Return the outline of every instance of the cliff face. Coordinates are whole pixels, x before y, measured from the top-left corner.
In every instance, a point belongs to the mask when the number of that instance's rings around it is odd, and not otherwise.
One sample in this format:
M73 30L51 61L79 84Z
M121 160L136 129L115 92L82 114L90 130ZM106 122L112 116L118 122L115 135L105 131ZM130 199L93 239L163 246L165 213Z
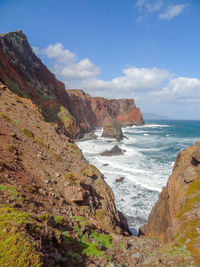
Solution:
M196 266L200 265L199 255L200 171L200 144L198 143L179 154L172 174L157 203L150 216L148 225L141 230L146 234L157 238L133 237L123 237L121 233L128 235L126 221L122 214L116 210L113 193L101 174L94 166L87 163L77 146L69 142L69 137L76 137L82 132L91 130L94 126L98 126L108 123L116 118L124 125L136 123L142 123L142 116L132 100L107 100L103 98L93 98L79 90L66 92L63 84L56 79L34 54L22 32L18 32L0 35L0 92L0 256L0 266L23 266L95 266L143 266L185 266L185 262L190 266ZM170 246L161 245L157 237L170 242ZM135 112L138 117L134 118Z
M46 67L41 61L33 52L29 44L25 35L20 31L0 35L0 80L10 88L15 93L22 97L27 97L33 100L36 105L41 109L46 121L53 122L58 122L65 130L67 135L71 137L75 137L80 133L80 129L74 117L69 113L69 97L66 92L64 84L56 79L54 75Z
M133 99L124 99L110 100L100 97L92 97L88 94L86 94L81 90L67 90L69 97L70 95L71 106L75 108L71 108L73 116L79 118L79 123L82 125L86 125L86 129L92 129L97 126L103 126L112 123L115 118L122 126L133 125L140 125L144 123L143 119L142 114L139 109L135 105Z
M196 263L200 264L200 222L200 143L197 143L193 146L189 147L181 152L178 156L173 169L173 172L169 179L166 187L164 187L158 201L152 211L149 217L148 225L141 229L147 236L159 236L164 240L168 242L175 241L185 245L196 260Z
M65 133L71 138L76 138L81 134L92 130L96 126L101 126L105 123L111 122L119 114L119 120L123 125L134 124L140 124L143 122L141 113L136 108L132 100L118 100L110 101L103 98L93 98L86 94L81 90L69 91L69 95L66 91L64 84L56 79L54 74L51 73L41 61L33 52L26 37L21 31L18 31L0 35L0 81L7 85L12 91L22 97L29 97L40 108L46 121L51 122L58 122Z

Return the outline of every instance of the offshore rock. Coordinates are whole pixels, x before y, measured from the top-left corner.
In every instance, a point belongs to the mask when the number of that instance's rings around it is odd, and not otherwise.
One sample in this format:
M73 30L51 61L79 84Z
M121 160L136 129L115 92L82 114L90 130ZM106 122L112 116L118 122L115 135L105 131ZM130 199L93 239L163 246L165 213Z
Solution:
M102 156L115 156L124 155L124 153L122 149L120 149L116 144L111 150L107 150L101 153Z
M113 120L113 123L105 125L103 129L102 137L115 138L116 138L117 141L119 141L123 140L123 133L120 125L117 120Z

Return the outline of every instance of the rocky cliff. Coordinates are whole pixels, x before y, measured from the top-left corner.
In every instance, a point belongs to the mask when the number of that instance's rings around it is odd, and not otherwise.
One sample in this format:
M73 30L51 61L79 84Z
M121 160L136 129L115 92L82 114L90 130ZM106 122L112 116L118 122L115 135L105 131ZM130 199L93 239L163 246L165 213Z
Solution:
M147 236L134 237L129 235L125 218L115 207L113 194L100 172L94 166L87 163L78 147L69 140L80 135L83 131L90 131L94 125L99 126L116 118L123 125L142 123L142 116L132 100L107 100L103 98L93 98L79 90L66 92L65 88L34 54L23 33L20 31L12 33L0 35L0 191L0 266L51 266L100 266L104 267L111 266L199 266L199 243L200 227L199 223L200 161L200 143L188 148L179 154L172 174L157 203L150 216L148 225L140 230ZM137 113L138 119L132 116Z
M112 123L115 118L122 126L135 125L140 125L144 124L142 113L141 113L139 108L136 107L133 99L120 99L112 100L114 99L109 100L101 97L92 97L88 94L85 93L81 90L67 90L68 94L70 97L71 109L73 116L78 119L80 124L85 126L88 129L92 129L97 126L104 126L110 123Z
M41 110L47 122L58 122L63 128L68 136L73 137L79 136L80 128L75 119L71 114L69 110L69 97L66 92L64 84L56 79L54 75L46 67L41 61L33 52L26 37L21 31L9 33L0 35L0 81L7 85L12 91L21 97L27 97L33 100L33 101Z
M143 124L142 115L139 110L135 106L133 100L114 100L110 101L103 98L93 98L81 90L69 91L69 93L66 92L64 84L56 79L54 74L51 73L41 61L33 52L25 35L20 30L18 31L0 35L0 81L6 85L15 93L22 97L28 97L40 108L46 121L51 122L58 122L65 133L71 138L76 138L81 134L92 130L96 126L102 126L105 122L109 122L116 117L122 125L135 124Z
M148 236L158 236L165 241L170 242L174 242L177 244L186 245L187 249L195 259L197 264L200 264L200 143L197 143L193 146L189 147L181 152L179 154L175 163L172 174L169 179L166 187L164 187L159 197L159 199L152 211L149 217L148 225L141 229L143 233Z

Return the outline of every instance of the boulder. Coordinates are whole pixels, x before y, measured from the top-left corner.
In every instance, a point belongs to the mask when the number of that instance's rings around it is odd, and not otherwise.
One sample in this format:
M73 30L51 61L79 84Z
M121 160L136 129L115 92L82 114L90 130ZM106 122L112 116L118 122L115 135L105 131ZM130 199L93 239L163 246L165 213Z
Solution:
M114 181L120 183L118 182L122 182L126 179L123 177L121 177L117 179Z
M122 149L120 149L116 144L111 150L107 150L101 153L102 156L115 156L124 155L124 153Z

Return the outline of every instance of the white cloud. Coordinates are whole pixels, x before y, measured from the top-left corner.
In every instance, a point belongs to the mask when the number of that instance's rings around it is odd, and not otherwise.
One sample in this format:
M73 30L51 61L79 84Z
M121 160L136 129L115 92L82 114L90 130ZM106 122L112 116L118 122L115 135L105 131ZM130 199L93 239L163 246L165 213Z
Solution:
M54 59L58 62L69 63L73 62L75 59L75 54L71 52L67 49L64 49L63 45L60 43L53 44L51 44L46 48L41 51L41 52L49 58L53 58Z
M52 69L58 77L63 77L65 81L70 82L74 80L82 80L97 76L101 70L97 67L87 58L78 61L76 55L69 50L64 48L64 47L61 43L57 43L55 44L51 44L47 47L43 49L40 50L40 53L55 61L53 66ZM35 50L38 54L38 50L35 49Z
M178 77L165 69L153 68L144 68L130 67L122 70L122 75L109 80L98 79L98 75L100 74L100 68L96 66L89 58L85 58L78 61L76 55L70 51L64 48L62 44L59 43L54 45L50 45L46 48L41 50L35 49L34 51L42 53L49 58L54 59L54 63L53 70L57 76L65 82L67 88L79 88L84 90L92 95L101 96L112 98L121 97L133 97L147 106L149 103L157 105L166 103L175 104L179 103L190 104L200 103L200 80L196 78Z
M170 79L168 84L162 91L155 93L162 100L166 102L185 103L200 103L200 80L196 78L177 77L179 78L176 78Z
M143 6L146 0L138 0L136 4L136 6L140 7Z
M122 70L123 74L123 76L118 77L108 81L96 79L85 80L83 81L78 85L82 87L82 88L94 91L95 90L100 90L104 91L111 90L113 91L113 96L118 91L123 91L124 93L133 92L139 92L155 91L160 89L162 85L163 82L170 77L171 77L171 74L166 70L160 70L157 68L140 68L132 67L134 68L129 68Z
M182 4L172 5L171 6L166 2L168 1L160 0L138 0L136 3L135 7L138 9L139 15L136 20L137 22L141 22L144 18L151 15L155 15L158 16L159 19L165 20L169 20L182 13L184 9L185 9L187 5L186 4Z
M158 0L150 3L146 3L146 8L149 13L153 13L158 11L162 8L164 4L162 0Z
M159 14L159 19L168 20L169 20L175 17L176 16L177 16L185 9L186 5L182 4L178 5L175 5L167 8L167 10L163 13Z
M72 80L80 80L89 78L97 76L100 72L100 69L93 64L88 58L84 58L86 59L81 60L76 64L71 64L63 68L60 74L62 76L67 79Z

